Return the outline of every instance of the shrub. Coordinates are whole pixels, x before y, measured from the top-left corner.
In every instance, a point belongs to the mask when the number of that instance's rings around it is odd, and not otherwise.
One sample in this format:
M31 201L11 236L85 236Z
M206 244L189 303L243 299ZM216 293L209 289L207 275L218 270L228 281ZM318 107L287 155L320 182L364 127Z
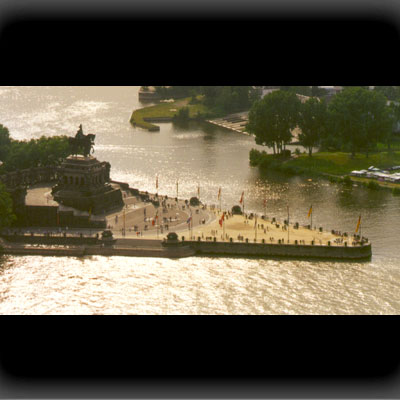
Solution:
M282 158L290 158L291 156L291 151L289 150L282 150L281 155Z
M231 209L233 215L242 215L242 210L240 206L236 205L232 207L232 211Z
M170 232L169 234L168 232L167 239L167 240L172 241L177 241L178 239L178 235L174 232Z
M189 109L188 107L184 107L180 109L179 108L178 112L173 118L174 121L185 121L189 120Z
M393 196L394 195L400 195L400 188L395 187L395 188L392 189Z
M379 190L380 188L379 184L373 181L370 181L367 186L369 188L367 189L375 190Z
M197 197L194 197L190 198L190 205L193 206L198 206L200 203L199 199Z
M345 186L352 186L352 181L350 177L350 176L347 175L343 180L344 181L342 181Z
M252 166L256 166L260 164L266 155L267 155L265 151L261 152L255 149L251 149L250 152L249 156L250 160L250 165Z

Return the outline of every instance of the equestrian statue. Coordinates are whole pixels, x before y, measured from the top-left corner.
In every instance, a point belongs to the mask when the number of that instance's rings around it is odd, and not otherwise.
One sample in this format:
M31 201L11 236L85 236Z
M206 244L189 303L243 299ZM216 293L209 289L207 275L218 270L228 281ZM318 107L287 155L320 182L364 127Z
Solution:
M94 154L94 142L96 135L93 134L83 135L82 124L80 124L77 134L73 137L68 138L71 149L71 153L74 155L81 154L86 157L89 156L93 149Z

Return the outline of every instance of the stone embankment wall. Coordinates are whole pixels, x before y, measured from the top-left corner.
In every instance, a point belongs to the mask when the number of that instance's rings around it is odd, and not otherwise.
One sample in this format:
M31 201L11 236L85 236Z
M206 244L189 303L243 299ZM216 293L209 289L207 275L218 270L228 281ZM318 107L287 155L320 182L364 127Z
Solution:
M94 255L179 258L185 257L208 255L267 258L272 257L279 257L297 259L310 259L357 260L369 259L371 255L371 244L354 247L332 246L291 245L244 243L206 242L188 241L182 245L162 247L160 240L118 239L115 247L101 247L101 241L92 237L56 237L3 235L2 252L8 254L27 254L73 256ZM47 246L58 245L75 247L68 248L22 247L21 244L35 244Z
M95 237L89 237L65 236L60 236L24 235L2 235L2 237L6 242L4 243L14 244L12 243L25 244L55 245L68 245L72 246L93 245L97 245L101 242Z
M244 243L189 241L187 243L195 250L197 254L214 255L250 256L267 258L270 257L279 257L298 258L341 259L350 260L367 259L371 257L371 244L355 247L310 245L272 244Z
M102 247L102 241L94 237L60 237L54 236L2 235L0 242L0 254L25 255L58 256L72 256L81 257L89 255L114 256L149 257L178 258L194 256L196 251L190 246L179 246L171 248L166 248L161 245L161 241L155 240L125 239L118 239L113 247ZM58 248L50 246L64 246Z
M62 248L36 247L14 247L0 248L0 253L14 255L30 255L51 256L74 257L81 257L94 255L107 256L125 256L134 257L177 258L188 257L194 255L194 250L189 247L182 247L175 249L169 249L131 248L133 249L99 247L91 246L76 246L78 247Z

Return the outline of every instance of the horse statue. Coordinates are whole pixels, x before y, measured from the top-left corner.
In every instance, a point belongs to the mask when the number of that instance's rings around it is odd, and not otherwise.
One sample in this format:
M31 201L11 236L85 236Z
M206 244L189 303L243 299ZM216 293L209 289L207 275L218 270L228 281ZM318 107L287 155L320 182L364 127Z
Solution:
M82 124L80 124L79 129L75 137L68 138L71 149L72 155L81 154L86 157L90 155L91 151L94 153L94 142L96 135L93 134L83 135Z

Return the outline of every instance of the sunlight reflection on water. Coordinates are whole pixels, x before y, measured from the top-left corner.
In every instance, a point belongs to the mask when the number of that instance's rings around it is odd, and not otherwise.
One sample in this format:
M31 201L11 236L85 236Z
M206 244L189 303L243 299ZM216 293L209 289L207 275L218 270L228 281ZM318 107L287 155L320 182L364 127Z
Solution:
M245 191L246 211L262 213L264 198L267 202L267 214L281 220L286 218L289 204L293 223L308 224L307 211L312 203L315 211L314 222L325 229L337 229L350 232L354 229L358 215L363 214L363 232L373 243L373 260L365 263L344 263L223 258L190 258L175 260L149 258L95 257L82 258L22 257L1 256L0 261L0 314L337 314L398 314L400 310L400 263L398 253L399 224L394 223L400 214L400 200L386 192L371 193L361 188L344 188L324 182L263 172L249 166L248 156L250 149L255 147L254 138L208 126L193 124L186 130L176 129L172 123L160 123L160 132L150 133L133 127L128 123L132 110L141 106L137 98L138 87L106 88L0 87L0 123L8 127L13 138L21 139L58 134L74 135L81 122L85 133L96 133L95 157L111 162L111 175L113 179L130 183L132 187L151 192L155 190L155 175L159 175L160 193L176 196L176 180L179 180L179 197L189 198L197 194L197 184L201 185L201 201L216 205L218 188L222 187L222 206L227 208L239 203L241 192Z

